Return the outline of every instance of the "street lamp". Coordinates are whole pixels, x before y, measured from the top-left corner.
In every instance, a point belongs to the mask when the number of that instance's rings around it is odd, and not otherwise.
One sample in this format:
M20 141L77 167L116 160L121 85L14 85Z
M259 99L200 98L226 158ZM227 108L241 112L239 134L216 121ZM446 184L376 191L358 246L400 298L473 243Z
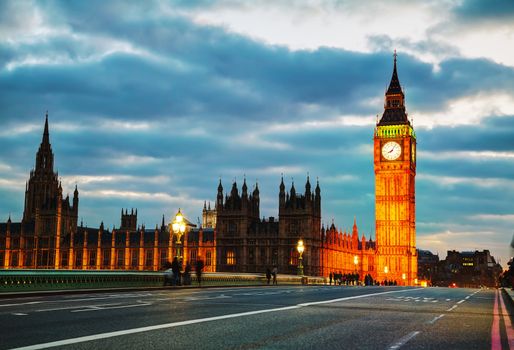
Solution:
M406 275L405 273L402 273L403 285L405 285Z
M384 271L386 278L385 278L388 283L390 281L387 281L387 275L389 271L389 270L388 266L385 266L384 269Z
M303 269L303 265L302 260L303 260L302 255L305 249L304 244L302 239L300 239L297 244L297 250L299 254L299 261L297 270L297 274L302 277L304 273Z
M185 233L186 227L185 220L181 212L180 207L172 222L172 228L173 234L174 232L177 237L177 242L176 240L177 247L176 251L177 255L176 255L179 260L181 260L180 248L181 240L182 235Z

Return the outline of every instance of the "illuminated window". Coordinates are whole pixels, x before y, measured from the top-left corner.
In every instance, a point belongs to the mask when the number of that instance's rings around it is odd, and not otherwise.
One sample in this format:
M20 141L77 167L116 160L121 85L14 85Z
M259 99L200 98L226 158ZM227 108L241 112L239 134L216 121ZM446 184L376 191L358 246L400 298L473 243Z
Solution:
M92 267L96 266L96 251L93 251L93 250L89 252L89 266Z
M226 254L227 261L227 265L235 265L236 263L236 259L235 254L233 250L229 250L228 252L227 250L227 256Z
M132 268L134 268L138 267L138 265L139 255L137 250L132 250L131 253L131 264Z
M205 266L211 266L212 262L212 256L211 251L207 251L206 253L206 257Z
M106 267L110 266L110 258L111 254L110 253L110 249L104 249L103 252L102 257L103 257L102 261L102 265L106 268Z
M298 264L298 258L299 258L297 249L295 248L291 248L290 255L289 264L295 266L299 265Z
M197 251L198 250L194 249L190 251L190 261L192 265L196 264L197 256Z
M150 249L149 249L145 251L145 265L146 267L150 267L153 266L153 251Z

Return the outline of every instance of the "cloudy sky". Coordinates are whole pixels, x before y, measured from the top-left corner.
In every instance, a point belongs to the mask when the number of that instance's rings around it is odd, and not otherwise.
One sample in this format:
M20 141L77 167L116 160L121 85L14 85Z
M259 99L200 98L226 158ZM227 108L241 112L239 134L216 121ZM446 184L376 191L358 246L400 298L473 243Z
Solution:
M392 52L397 49L399 78L405 90L407 109L417 131L418 157L416 184L418 248L431 250L445 259L447 249L467 250L488 249L505 264L511 254L509 247L514 228L514 2L507 0L475 1L247 1L168 1L149 2L123 1L21 1L0 1L0 218L22 220L24 189L42 135L45 111L49 111L51 141L65 192L72 193L76 182L80 192L80 216L88 226L119 226L121 208L138 208L138 223L153 227L165 213L167 221L180 206L191 221L200 216L204 201L214 201L220 176L226 190L235 179L240 187L245 174L250 188L258 181L261 192L261 216L278 216L278 188L282 172L288 189L294 179L296 189L302 191L307 175L321 183L323 223L334 223L343 230L351 227L355 215L361 232L374 238L374 186L372 139L377 114L382 114L384 93L392 74Z

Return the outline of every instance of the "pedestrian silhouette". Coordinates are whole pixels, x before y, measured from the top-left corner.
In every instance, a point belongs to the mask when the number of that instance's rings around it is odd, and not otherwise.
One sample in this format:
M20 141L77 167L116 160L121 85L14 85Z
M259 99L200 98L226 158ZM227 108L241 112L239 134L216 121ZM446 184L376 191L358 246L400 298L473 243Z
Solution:
M201 281L202 272L204 265L204 264L203 260L199 259L197 259L196 264L196 274L198 283L201 288L201 284L202 280Z
M271 284L270 283L271 275L271 270L268 268L270 267L266 268L266 273L267 285Z
M277 279L278 269L276 265L273 268L272 272L273 280L273 284L276 285L277 283Z
M173 281L172 285L179 285L180 283L180 265L177 257L175 257L172 262L171 267L173 274Z

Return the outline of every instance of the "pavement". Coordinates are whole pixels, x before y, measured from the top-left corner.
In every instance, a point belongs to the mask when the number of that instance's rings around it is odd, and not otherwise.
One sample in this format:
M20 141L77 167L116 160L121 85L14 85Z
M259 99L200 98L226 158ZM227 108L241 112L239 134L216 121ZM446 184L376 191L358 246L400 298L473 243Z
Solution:
M192 349L406 349L507 349L514 344L510 316L512 312L499 291L493 289L385 287L306 286L269 286L205 289L191 288L120 292L26 297L22 299L0 299L0 349L39 349L57 347L65 349Z

